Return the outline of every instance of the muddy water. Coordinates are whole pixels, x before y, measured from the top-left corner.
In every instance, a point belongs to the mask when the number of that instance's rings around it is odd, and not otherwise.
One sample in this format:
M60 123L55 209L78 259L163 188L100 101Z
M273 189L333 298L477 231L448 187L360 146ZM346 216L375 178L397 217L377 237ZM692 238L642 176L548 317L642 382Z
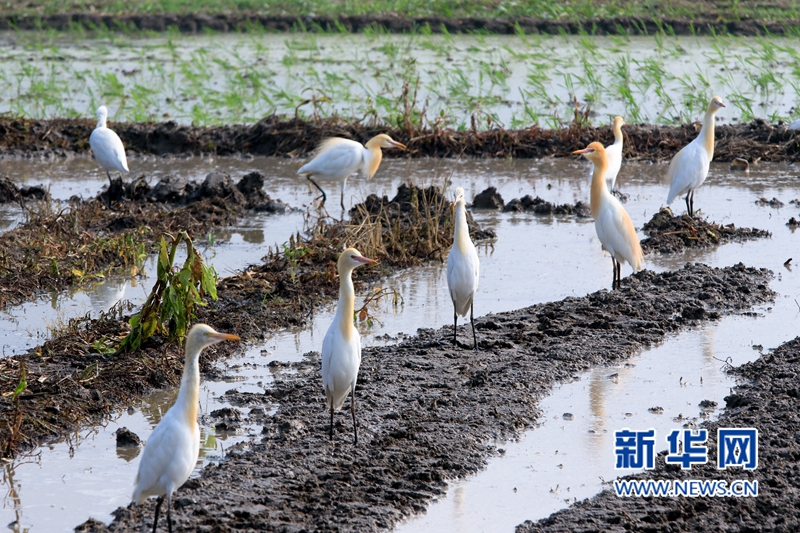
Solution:
M772 286L781 294L775 306L760 318L736 317L672 339L631 361L632 367L598 369L559 389L541 405L545 410L542 427L527 434L520 443L508 443L506 457L493 461L485 472L472 479L455 482L444 499L431 507L428 515L401 527L418 530L457 529L488 517L487 524L501 523L490 509L503 502L504 531L527 518L543 516L575 497L582 498L599 490L598 476L611 479L608 433L623 423L633 428L642 423L672 429L677 415L698 416L697 402L705 398L720 402L730 384L719 370L720 360L732 355L736 365L757 354L750 344L763 344L765 349L793 336L791 325L798 312L790 295L799 293L797 274L782 268L786 251L794 246L793 234L783 224L798 208L777 210L753 205L755 198L776 196L785 202L800 196L792 167L762 167L748 175L728 175L721 165L698 194L696 203L711 219L772 230L774 239L741 245L733 244L691 257L717 266L743 261L781 273ZM69 530L90 515L108 521L110 511L127 503L137 463L118 457L112 431L126 425L144 439L168 403L162 395L145 401L104 428L82 432L71 440L74 453L70 459L70 443L59 443L41 449L40 462L13 465L13 493L7 494L1 516L36 531ZM476 314L481 315L607 288L611 275L610 261L600 249L591 222L562 218L478 212L476 218L499 232L497 244L481 247L482 275ZM356 199L370 192L391 192L406 175L421 185L448 177L466 189L468 197L492 184L508 199L530 193L562 204L588 196L587 165L573 161L473 161L465 163L424 161L389 161L372 183L356 180L348 190ZM205 415L225 405L222 394L229 389L256 392L269 384L272 374L266 365L270 360L297 361L305 351L318 350L333 313L332 305L318 313L307 330L278 332L267 342L219 368L225 379L203 382L202 411ZM402 273L380 285L397 287L404 299L402 306L382 305L374 314L383 323L363 331L365 345L392 341L399 333L413 334L417 327L450 323L452 315L442 265L433 265ZM306 186L293 180L293 162L257 159L252 161L168 161L169 168L201 177L216 165L240 174L257 167L269 176L267 192L300 207L312 198ZM667 188L658 182L664 166L625 165L619 184L632 197L626 205L637 227L643 225L663 202ZM204 461L223 456L225 448L261 430L245 423L236 434L217 434L210 421L204 418ZM67 197L77 188L91 195L103 185L102 177L71 184L53 169L15 174L20 181L44 176ZM688 256L673 258L648 257L648 267L660 270L678 267ZM217 244L217 256L236 266L222 244ZM664 415L654 415L642 410L655 404L664 408ZM60 164L85 169L88 161L77 159ZM272 243L286 238L292 229L271 234ZM276 218L256 224L266 233ZM143 160L136 164L157 166L165 161ZM574 415L570 422L560 418L566 411ZM18 327L32 327L23 319Z

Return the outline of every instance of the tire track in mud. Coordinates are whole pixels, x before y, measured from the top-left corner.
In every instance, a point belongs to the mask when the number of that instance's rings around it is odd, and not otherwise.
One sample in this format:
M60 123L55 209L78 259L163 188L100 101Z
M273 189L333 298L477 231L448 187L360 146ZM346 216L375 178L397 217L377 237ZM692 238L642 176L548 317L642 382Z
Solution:
M680 270L658 274L646 270L623 280L623 289L610 292L603 290L581 298L570 298L506 313L492 314L477 319L480 351L451 347L451 328L420 329L415 337L394 346L364 349L357 393L362 444L353 447L348 413L337 413L334 441L327 439L327 418L319 373L319 353L311 352L289 372L278 373L274 385L263 394L228 393L243 408L278 403L277 413L266 421L260 441L232 448L224 462L211 466L177 492L173 517L180 528L196 531L378 531L388 529L405 517L424 511L432 499L444 493L447 480L476 473L498 451L492 442L514 438L533 426L540 413L537 402L558 382L568 381L588 367L621 361L664 339L665 335L773 300L775 294L767 285L773 274L767 270L736 266L718 269L692 263ZM153 501L144 505L118 509L109 527L93 519L78 527L78 531L148 531L152 527Z

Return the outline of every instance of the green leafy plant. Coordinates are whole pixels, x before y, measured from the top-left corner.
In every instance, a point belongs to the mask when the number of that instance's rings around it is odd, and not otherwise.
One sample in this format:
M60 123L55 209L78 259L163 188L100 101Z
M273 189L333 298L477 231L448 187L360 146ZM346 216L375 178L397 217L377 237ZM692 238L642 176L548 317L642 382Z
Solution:
M158 261L157 280L141 311L130 319L131 330L120 344L119 351L133 351L139 348L143 342L156 333L166 335L171 339L182 339L186 334L188 326L194 317L195 307L205 305L202 299L205 295L217 300L216 286L217 276L213 268L206 266L198 252L194 249L191 238L186 232L182 232L176 237L165 235L171 240L161 237ZM176 252L181 242L186 245L187 257L181 268L172 267Z

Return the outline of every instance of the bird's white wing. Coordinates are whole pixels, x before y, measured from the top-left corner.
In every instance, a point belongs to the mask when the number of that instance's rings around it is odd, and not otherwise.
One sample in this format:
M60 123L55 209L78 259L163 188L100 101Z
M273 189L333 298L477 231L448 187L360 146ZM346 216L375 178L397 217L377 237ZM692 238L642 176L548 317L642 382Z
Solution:
M122 172L129 172L124 146L118 135L113 131L107 128L96 128L90 136L90 146L95 158L102 167L107 170L116 170Z
M478 286L479 276L479 258L473 244L465 251L460 250L454 246L448 257L447 264L447 275L448 287L457 315L466 316L472 303Z
M363 146L356 142L345 139L330 139L321 145L314 158L298 170L298 174L312 174L323 179L336 180L343 180L359 169L363 161Z
M618 260L623 259L631 265L635 271L641 270L642 254L637 235L630 217L622 205L615 197L611 196L608 202L603 208L595 221L595 225L598 236L602 243L612 256Z
M668 170L667 177L671 184L666 204L671 204L675 198L695 189L701 185L708 174L710 159L702 143L695 140L678 152L671 162Z
M622 157L622 150L623 146L622 143L615 143L606 148L606 154L608 162L608 165L605 176L605 180L610 191L614 188L617 177L621 167Z
M326 392L327 404L330 404L331 399L328 391L333 389L333 383L331 379L331 360L333 353L333 349L335 330L337 329L335 323L329 327L323 340L321 356L322 360L322 368L321 370L323 383L323 387Z
M196 443L191 442L196 435L188 430L178 418L168 412L157 426L147 441L141 458L135 484L134 499L138 504L149 496L165 494L170 479L176 488L183 484L189 476L197 460L199 448L199 434Z

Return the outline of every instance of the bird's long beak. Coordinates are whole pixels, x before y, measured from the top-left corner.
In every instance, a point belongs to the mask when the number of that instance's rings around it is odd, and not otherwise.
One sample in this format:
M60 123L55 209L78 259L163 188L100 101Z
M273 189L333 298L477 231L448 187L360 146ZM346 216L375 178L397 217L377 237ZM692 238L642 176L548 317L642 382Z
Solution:
M209 334L209 337L221 341L226 340L237 341L242 339L238 336L233 334L229 334L223 333L215 332Z
M397 148L404 150L406 149L406 146L403 144L399 142L393 140L391 141L390 142L391 146Z
M587 148L586 149L578 150L572 152L573 155L584 154L594 151Z
M727 106L723 103L721 102L718 104L722 107L726 107Z
M364 264L376 264L379 263L375 260L361 256L353 256L353 259Z

